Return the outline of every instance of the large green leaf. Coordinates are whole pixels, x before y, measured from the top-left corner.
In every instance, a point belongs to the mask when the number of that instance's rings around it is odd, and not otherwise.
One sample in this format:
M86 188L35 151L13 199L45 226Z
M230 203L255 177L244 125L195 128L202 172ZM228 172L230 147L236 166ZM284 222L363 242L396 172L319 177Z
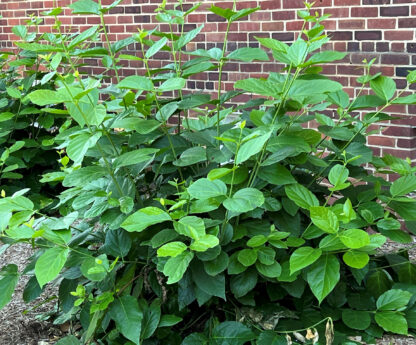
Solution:
M196 146L188 149L183 152L178 160L174 161L173 164L180 167L185 166L193 165L200 162L206 161L207 159L206 149L200 146Z
M129 76L123 79L117 86L118 88L125 89L123 88L130 89L148 91L152 91L154 87L153 88L153 84L151 80L145 77L141 76L133 75L134 76Z
M200 218L195 216L186 216L181 219L177 222L174 223L174 227L175 229L179 234L184 235L193 239L196 240L205 235L205 225L203 219Z
M170 258L165 264L164 269L163 267L163 272L168 278L167 284L173 284L181 280L187 269L194 256L193 252L186 251L175 257Z
M303 39L299 39L293 43L289 48L287 52L287 55L293 66L294 67L296 67L303 63L307 56L308 50L308 45Z
M204 27L204 25L201 25L190 31L184 34L182 34L176 42L174 42L175 49L178 50L179 50L185 46L195 38L201 31Z
M380 311L385 311L398 310L407 305L413 295L410 292L397 289L394 289L387 291L380 296L377 300L377 309Z
M258 278L257 272L253 269L249 269L245 271L232 276L230 280L230 285L231 291L237 298L245 296L249 292L253 290L257 284Z
M99 15L100 13L100 7L98 3L92 0L79 0L69 5L69 8L71 8L73 14L94 14Z
M407 335L408 331L408 327L406 319L401 313L392 311L383 311L381 312L376 312L375 316L375 320L379 326L383 328L386 332L392 332L398 334Z
M360 269L364 268L368 263L369 261L369 256L367 253L356 251L346 251L348 252L344 253L343 258L344 262L349 266L353 268Z
M396 84L394 80L392 78L384 76L380 76L370 81L370 86L377 96L387 101L391 99L394 95L396 90Z
M165 37L164 37L152 44L153 45L146 50L145 56L148 60L149 59L164 47L168 41L169 40Z
M109 254L115 257L125 257L129 252L131 247L132 241L128 233L120 228L116 230L108 230L106 234L104 248L104 252Z
M225 300L226 299L225 294L225 275L221 274L214 276L208 275L205 270L203 265L198 264L196 265L192 265L191 269L192 273L193 280L196 285L200 289L205 293L211 296L216 296Z
M81 342L73 335L69 335L59 340L55 345L81 345Z
M290 274L292 275L296 272L312 264L322 256L322 250L318 248L314 248L305 246L306 247L301 247L295 250L292 254L290 258Z
M416 189L416 176L412 175L406 175L394 181L390 187L390 193L391 193L393 197L402 196L415 191Z
M8 264L1 269L0 274L1 279L0 280L0 310L7 304L9 303L12 297L15 288L18 282L19 278L18 267L13 264Z
M242 264L247 267L253 265L256 261L258 256L257 255L257 250L253 249L242 249L242 250L238 252L238 261Z
M279 185L284 185L296 183L296 179L292 175L290 171L287 168L280 164L275 164L261 167L258 174L259 178L272 184Z
M187 249L187 246L182 242L178 241L174 241L166 244L161 247L157 250L157 255L160 257L176 257Z
M114 167L120 168L120 167L132 165L148 161L153 158L154 154L159 151L158 149L148 148L144 148L125 153L116 158L114 162Z
M247 62L251 62L255 60L262 61L269 61L269 59L267 53L263 50L259 48L244 47L233 51L227 55L227 59L233 60L237 60Z
M75 170L65 177L62 184L65 187L82 186L92 181L97 180L107 174L108 170L103 167L99 166L86 166L86 167Z
M195 241L190 245L190 249L194 251L200 252L204 252L211 248L212 248L216 247L219 243L219 241L218 237L210 234L206 234L195 239Z
M369 244L370 244L370 238L368 234L364 231L360 229L349 229L340 233L340 239L345 246L352 249L357 249L363 247L364 247Z
M282 335L276 333L272 331L263 331L259 336L257 340L257 345L287 345L287 338Z
M51 281L57 277L64 265L67 259L69 253L69 249L61 247L55 247L46 250L39 258L36 262L35 267L35 274L39 284L41 288L47 283Z
M224 207L230 211L235 212L241 213L250 211L260 206L264 203L264 197L261 191L257 189L253 188L245 188L236 192L231 198L227 198L223 203Z
M89 148L93 147L101 137L102 133L99 132L92 135L88 133L82 133L71 139L67 147L67 156L75 162L81 162L86 154Z
M160 299L155 299L151 304L151 305L144 310L142 322L142 330L141 339L148 339L153 335L157 328L159 324L161 316L161 303Z
M311 290L320 303L321 303L328 294L334 289L340 278L340 265L338 260L335 255L328 254L320 257L309 269L307 273L307 280Z
M339 226L339 222L337 217L334 212L331 211L330 208L321 206L314 206L310 208L310 216L313 223L319 228L324 231L328 233L334 233L338 232Z
M37 105L41 106L57 104L62 103L69 101L69 99L62 94L56 91L50 90L37 90L32 92L28 95L28 97L31 102Z
M182 78L170 78L164 82L158 87L158 91L161 92L165 92L169 91L180 90L184 88L186 84L186 80Z
M367 329L370 325L371 324L371 320L370 313L366 311L359 311L348 309L346 309L342 311L342 319L345 324L349 327L353 329L359 330L363 330Z
M220 196L225 196L227 192L227 188L224 182L217 180L211 181L207 178L203 178L196 181L188 188L188 192L192 198L199 199L203 200Z
M214 328L212 332L211 340L210 345L242 345L256 338L256 335L246 326L241 323L233 321L226 321L221 323Z
M140 343L140 339L143 315L143 312L139 308L137 299L129 295L124 296L116 299L110 306L108 314L109 314L109 317L115 321L117 328L123 336L132 341L134 344L139 345Z
M121 227L130 232L140 232L144 230L149 226L167 221L172 221L171 217L163 210L156 207L147 207L139 210L133 214L128 217L121 225Z
M237 89L241 89L246 91L252 93L258 94L263 96L278 97L279 93L281 92L282 86L267 80L252 78L240 80L235 83L234 86Z
M271 136L271 132L270 132L263 134L253 139L249 140L244 143L243 143L238 152L236 159L236 164L239 165L249 159L254 155L260 152L262 149L264 145L270 137Z
M307 189L307 188L300 184L294 184L285 186L285 191L287 196L300 207L305 209L309 209L315 206L319 206L319 202L315 195Z

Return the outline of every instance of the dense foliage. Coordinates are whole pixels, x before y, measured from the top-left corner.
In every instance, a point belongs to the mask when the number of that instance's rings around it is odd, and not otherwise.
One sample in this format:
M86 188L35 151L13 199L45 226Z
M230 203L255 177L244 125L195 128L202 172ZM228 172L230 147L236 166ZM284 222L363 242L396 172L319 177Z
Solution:
M409 261L407 250L383 256L378 250L388 239L402 243L412 242L409 233L402 230L402 219L412 231L416 217L416 201L408 195L416 189L415 169L409 161L390 156L375 157L365 143L372 124L392 119L386 112L391 104L416 104L416 95L398 89L391 78L371 73L372 61L365 63L359 95L352 101L339 83L320 74L323 64L342 59L345 53L319 50L328 40L322 24L326 17L313 14L310 4L298 14L306 22L297 40L291 46L271 38L257 38L262 48L242 48L226 53L227 34L222 49L187 51L186 46L202 31L202 26L185 33L186 17L200 5L185 9L181 1L171 9L163 1L155 18L170 28L170 32L140 30L133 37L113 43L108 40L104 15L120 1L106 7L92 0L79 0L70 6L74 14L98 15L102 23L78 34L61 32L60 8L44 14L55 17L54 33L32 34L25 25L14 28L21 39L16 56L2 55L2 80L0 86L1 179L0 220L2 251L16 242L30 242L37 250L23 273L31 276L23 294L27 303L38 297L47 283L59 285L59 309L52 322L80 324L82 328L57 343L62 344L162 344L263 345L295 343L355 345L347 336L360 335L369 343L386 331L405 335L416 326L416 266ZM235 91L222 92L222 70L229 61L266 61L272 58L283 66L280 72L261 78L244 79L235 83ZM219 71L218 94L214 99L208 94L183 92L188 78L207 70ZM2 268L0 307L8 303L21 273L11 264ZM229 27L259 9L236 10L235 0L233 9L211 6L210 11L225 19ZM121 60L141 61L146 74L120 78ZM106 70L101 76L82 73L83 58L100 59ZM149 69L149 60L162 50L171 53L172 59L161 69ZM244 105L233 105L233 99L242 93L257 95ZM138 42L142 51L134 55L123 55L124 48ZM408 75L408 84L416 83L416 71ZM392 183L380 176L401 176ZM317 129L307 128L315 120L319 125ZM336 119L329 116L329 109L337 113Z

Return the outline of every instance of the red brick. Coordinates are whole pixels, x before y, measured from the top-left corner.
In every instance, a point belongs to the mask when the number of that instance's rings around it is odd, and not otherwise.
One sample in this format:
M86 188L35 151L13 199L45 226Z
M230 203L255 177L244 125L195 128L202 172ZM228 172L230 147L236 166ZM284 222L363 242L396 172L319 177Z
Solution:
M387 137L373 136L369 136L371 137L368 137L367 141L369 145L378 146L382 146L395 147L396 145L396 139Z
M340 29L365 29L365 20L361 19L354 20L352 19L348 19L344 20L340 20L338 21L338 25Z
M268 10L279 9L281 8L281 4L280 0L268 0L266 1L261 1L259 4L262 10ZM284 1L286 0L282 0Z
M351 8L351 17L360 17L364 18L371 17L377 17L378 15L378 8L376 7L355 7Z
M350 6L361 5L361 0L334 0L334 6Z
M385 40L394 41L413 40L414 38L414 30L410 31L402 31L396 30L398 31L385 31L384 34L384 38Z
M376 19L368 19L367 23L368 29L391 29L396 28L396 24L397 20L395 18L387 19L383 18L378 18Z

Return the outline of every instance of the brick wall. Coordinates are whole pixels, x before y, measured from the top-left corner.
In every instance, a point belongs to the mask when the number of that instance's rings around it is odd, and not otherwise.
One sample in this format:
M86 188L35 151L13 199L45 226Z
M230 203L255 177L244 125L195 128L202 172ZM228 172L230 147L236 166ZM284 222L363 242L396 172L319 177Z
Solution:
M361 63L363 59L377 58L374 70L395 78L398 88L404 88L406 71L416 69L416 42L415 38L416 18L416 0L316 0L315 8L322 13L328 13L333 16L324 23L332 40L325 48L350 52L342 62L324 67L324 72L342 83L352 97L359 87L355 80L362 72ZM303 0L238 0L238 9L260 6L261 10L253 14L247 19L232 25L227 47L229 51L245 46L258 47L255 36L270 37L288 42L293 40L302 23L296 16L296 11L303 7ZM404 157L416 158L416 106L392 106L388 112L401 118L392 124L383 124L383 136L371 136L368 142L377 154L381 155L389 153ZM150 29L156 25L154 10L163 0L125 0L122 5L112 10L106 19L109 29L111 40L120 40L136 32L137 28ZM0 49L11 49L16 38L10 31L14 25L23 24L30 14L38 15L43 11L58 6L64 8L75 0L0 0L0 13L3 17L0 21ZM188 49L222 47L226 24L221 19L207 10L213 3L220 6L232 6L232 1L221 1L204 1L198 11L190 15L186 29L190 30L201 23L205 23L205 27L194 43L189 44ZM240 78L257 77L279 70L281 66L275 63L232 63L225 67L224 86L226 90L233 89L233 83ZM67 30L84 30L91 25L98 24L98 19L91 16L71 16L68 8L60 19ZM217 73L210 72L196 76L188 85L189 88L213 92L216 88ZM130 61L125 63L122 75L137 74L141 66L135 61ZM156 56L157 60L152 61L152 67L158 67L165 63L169 56L162 52ZM51 32L51 19L46 19L40 27L40 32ZM88 61L94 72L101 73L99 61ZM138 48L133 45L128 48L130 55ZM196 0L185 0L185 4L190 6ZM114 0L103 0L104 4L111 4ZM247 95L240 98L241 103L247 99Z

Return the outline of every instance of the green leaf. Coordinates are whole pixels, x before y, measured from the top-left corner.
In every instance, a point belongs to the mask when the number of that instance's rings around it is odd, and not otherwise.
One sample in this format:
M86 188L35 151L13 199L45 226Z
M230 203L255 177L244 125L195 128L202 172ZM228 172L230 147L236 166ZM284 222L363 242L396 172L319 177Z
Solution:
M261 246L268 241L268 238L266 236L262 235L257 235L251 238L251 239L247 241L247 246L254 248L255 247L259 247Z
M233 51L227 55L227 59L233 60L237 60L247 62L251 62L255 60L260 61L269 61L269 59L267 53L263 50L259 48L244 47Z
M194 256L193 252L186 251L175 257L170 258L165 264L164 269L163 267L163 272L168 278L167 284L173 284L181 280L187 269Z
M81 343L75 336L71 335L69 335L59 340L55 345L81 345Z
M183 318L175 315L168 315L166 314L161 316L160 321L158 327L170 327L175 325L179 323L183 320Z
M153 84L151 80L147 78L142 76L133 75L125 78L118 84L117 85L118 88L123 89L130 89L146 91L152 91L154 88Z
M109 317L115 321L117 328L123 336L132 341L134 344L139 345L140 343L140 339L143 315L143 314L139 307L137 299L129 295L124 296L116 299L110 306L108 314L109 314Z
M390 187L390 193L391 193L393 197L402 196L410 193L415 191L416 189L416 176L410 175L405 175L407 176L403 176L398 179L394 181Z
M171 242L164 245L157 250L157 255L160 257L176 257L187 249L187 245L182 242L178 241L174 241L176 242Z
M131 247L132 241L129 235L122 229L116 230L108 230L106 234L105 242L104 247L105 253L106 253L115 257L125 257L129 252Z
M408 327L406 319L402 314L398 312L388 311L383 311L381 312L376 312L375 316L375 320L379 326L383 328L386 332L392 332L397 334L408 335Z
M160 299L155 299L148 308L145 309L143 314L141 339L148 339L153 335L157 328L160 321L161 315L161 303Z
M227 191L227 187L226 187L225 183L219 180L210 181L208 178L203 178L196 181L188 188L188 192L192 198L203 200L211 198L214 198L218 196L226 195Z
M345 246L352 249L357 249L365 246L369 244L370 244L370 238L368 234L364 231L360 229L349 229L340 233L340 239Z
M381 295L386 291L390 289L392 284L390 280L389 275L383 270L377 270L377 271L370 275L367 280L366 285L371 293L377 298Z
M214 328L212 332L211 340L210 345L242 345L256 338L256 335L246 326L238 322L232 321L226 321L221 323Z
M155 153L159 151L159 149L148 148L144 148L125 153L116 158L113 164L115 168L119 168L125 166L133 165L151 160L154 156Z
M260 335L258 339L256 344L259 345L287 345L287 339L282 335L274 333L276 332L270 331L263 331Z
M31 92L28 96L31 102L37 105L42 106L62 103L70 101L70 100L62 94L56 91L48 90L38 90Z
M253 269L249 269L232 276L230 280L230 288L235 297L239 298L244 296L255 288L258 280L257 276L257 272Z
M254 155L260 152L262 149L264 145L270 137L271 136L271 132L267 133L259 136L244 143L243 143L238 152L236 159L236 164L239 165L249 159Z
M318 248L314 248L305 246L299 248L294 251L290 258L290 274L292 275L296 272L312 264L322 256L322 250Z
M92 135L88 133L82 133L71 139L67 147L66 151L69 158L76 162L82 162L82 161L88 150L90 148L94 146L100 138L102 134L101 132Z
M209 261L204 261L204 267L208 275L215 276L220 273L221 273L226 270L229 264L229 258L226 252L222 251L221 251L219 255L214 259Z
M68 187L81 186L98 179L104 176L108 173L108 170L103 167L99 166L86 166L88 167L81 168L73 171L68 175L66 175L64 179L62 184L64 187Z
M236 12L235 12L228 8L223 8L216 6L212 5L209 9L209 11L228 20L233 16Z
M187 216L174 223L174 227L177 232L182 235L184 235L193 239L196 240L205 235L205 226L204 222L201 218L194 216Z
M145 55L146 58L149 59L162 49L166 44L168 41L169 40L165 37L162 38L154 43L153 44L146 52Z
M53 52L63 52L63 48L50 45L36 43L20 42L14 42L16 46L17 46L22 49L39 53L44 52L42 53ZM33 65L33 61L32 59L32 63ZM15 60L18 61L20 60Z
M328 233L337 233L339 228L339 222L337 217L335 213L331 211L328 207L318 206L314 206L310 208L310 216L313 223L319 228L324 231Z
M272 278L277 278L281 275L282 269L279 263L277 262L272 263L274 264L269 265L265 265L259 262L256 262L256 267L258 271L258 272L267 277Z
M306 65L319 64L326 63L338 60L342 60L347 54L345 52L331 51L323 51L313 55L306 63Z
M334 289L340 278L340 265L338 260L336 256L328 254L320 257L310 268L307 273L307 281L313 293L320 303L321 303L328 294Z
M156 207L147 207L139 210L133 214L128 217L121 225L121 227L130 232L140 232L152 225L172 220L170 216L163 210Z
M368 254L366 253L361 252L357 251L346 251L348 252L344 253L343 258L344 262L349 266L353 268L360 269L364 268L368 263L370 258Z
M297 67L303 63L307 56L308 50L308 45L304 40L298 39L300 40L295 41L289 48L287 52L287 56L293 65L293 67Z
M204 27L204 25L202 25L180 36L178 40L175 43L174 41L175 50L179 50L185 46L195 38L201 31Z
M371 322L371 320L370 313L366 311L359 311L348 309L346 309L342 311L342 319L345 324L349 327L353 329L360 330L365 330L370 326Z
M69 43L68 48L68 49L72 49L86 40L92 37L97 31L99 27L100 26L93 26L85 30L77 36ZM62 58L61 54L56 54L58 61ZM59 62L58 64L54 63L54 69L58 68Z
M368 108L374 108L380 106L385 105L386 101L379 97L375 95L363 95L358 97L352 102L352 103L349 108L350 111L354 110Z
M199 252L204 252L208 250L209 248L213 248L217 246L219 243L219 238L213 235L208 234L206 235L200 236L199 238L195 239L195 241L190 245L190 249Z
M8 264L1 269L0 274L1 279L0 280L0 310L12 300L12 296L19 279L18 267L14 264Z
M193 165L200 162L206 161L207 159L206 149L201 146L197 146L188 149L183 152L178 160L174 161L173 164L180 167Z
M177 90L181 90L185 87L186 83L186 80L182 78L170 78L161 84L158 88L158 92L164 92Z
M285 185L285 189L286 195L300 207L306 209L310 209L310 208L315 206L319 206L319 202L315 195L302 185L298 184L294 184L286 186Z
M271 81L260 79L252 78L240 80L235 83L234 86L235 89L241 89L246 91L252 93L258 94L264 96L268 96L277 98L280 92L282 87L280 84L272 83Z
M397 289L393 289L388 291L387 291L380 296L377 300L377 310L381 311L385 311L398 310L406 306L409 302L412 295L410 292Z
M396 84L392 78L384 76L380 76L370 81L370 86L377 96L387 101L391 99L394 95L396 90Z
M200 264L196 264L191 267L192 275L193 280L197 287L210 296L216 296L225 300L226 299L225 294L225 276L221 274L214 276L208 275L205 271L204 266Z
M256 208L261 206L264 202L264 197L261 191L257 189L253 188L245 188L236 192L231 198L227 198L223 203L224 207L230 211L235 212L242 213L250 211ZM212 182L216 182L216 180Z
M334 166L333 166L330 171L328 177L328 178L330 182L333 186L337 186L343 184L348 179L349 175L349 171L345 166L338 164Z
M288 45L282 42L271 38L267 38L255 37L256 40L259 41L260 44L267 48L280 52L286 53L289 47Z
M39 284L41 288L47 283L51 281L57 277L64 265L67 259L69 253L69 249L60 247L55 247L46 250L39 258L36 262L35 267L35 274Z
M277 185L283 185L292 184L297 182L295 178L293 177L291 173L287 168L280 164L274 164L259 168L258 177L272 184Z
M94 14L99 15L100 13L100 8L99 4L92 0L79 0L69 5L69 8L71 8L73 14Z
M246 267L248 267L254 264L257 260L257 250L253 249L244 249L238 252L238 261L243 265Z

